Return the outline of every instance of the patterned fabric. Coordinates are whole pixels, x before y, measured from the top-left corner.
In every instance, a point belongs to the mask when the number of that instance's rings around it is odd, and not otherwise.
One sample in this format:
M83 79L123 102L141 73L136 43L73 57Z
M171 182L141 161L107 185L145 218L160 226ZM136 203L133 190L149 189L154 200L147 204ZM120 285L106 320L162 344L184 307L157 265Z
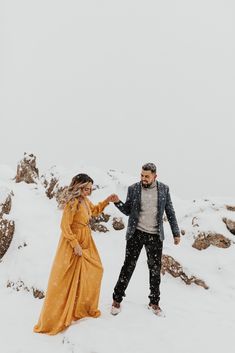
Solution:
M147 260L149 271L150 289L150 293L149 298L151 304L158 304L160 299L160 289L159 289L161 278L161 265L162 247L163 243L155 233L155 235L140 231L141 230L136 230L135 235L128 240L126 244L126 252L124 264L122 268L116 285L114 289L113 298L116 301L120 303L125 295L125 291L128 285L135 268L138 259L141 251L144 245L146 251L148 262Z

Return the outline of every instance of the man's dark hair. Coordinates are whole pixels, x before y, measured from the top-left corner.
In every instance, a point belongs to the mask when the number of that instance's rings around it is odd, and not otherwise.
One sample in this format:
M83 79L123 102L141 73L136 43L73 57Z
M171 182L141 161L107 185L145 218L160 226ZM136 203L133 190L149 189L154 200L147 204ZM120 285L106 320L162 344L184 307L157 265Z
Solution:
M156 173L156 165L153 163L147 163L143 165L142 168L144 171L151 171L152 173Z

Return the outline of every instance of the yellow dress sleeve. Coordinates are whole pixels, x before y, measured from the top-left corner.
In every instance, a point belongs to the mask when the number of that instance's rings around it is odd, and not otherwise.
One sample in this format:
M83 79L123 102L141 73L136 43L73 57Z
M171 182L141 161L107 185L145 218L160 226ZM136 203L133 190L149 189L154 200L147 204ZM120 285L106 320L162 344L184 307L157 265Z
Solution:
M100 202L96 205L93 205L91 201L88 198L87 200L91 211L91 215L95 217L99 215L105 208L109 203L109 202L105 200Z
M67 203L64 209L61 222L61 228L63 236L68 240L72 248L74 248L77 244L78 246L78 242L75 235L73 233L71 227L73 220L77 207L78 202L76 199L72 206L71 207L71 202Z

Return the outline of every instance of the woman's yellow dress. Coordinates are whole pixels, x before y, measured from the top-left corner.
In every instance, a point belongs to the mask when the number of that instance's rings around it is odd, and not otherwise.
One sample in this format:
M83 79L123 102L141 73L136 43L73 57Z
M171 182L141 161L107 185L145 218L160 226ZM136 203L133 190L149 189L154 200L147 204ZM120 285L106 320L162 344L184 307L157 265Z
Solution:
M86 317L97 317L101 315L98 306L101 282L103 271L102 264L96 247L91 235L91 230L89 226L89 221L91 216L98 216L108 204L106 200L94 206L87 197L83 201L80 205L77 198L73 203L71 202L66 205L62 216L61 227L62 232L49 278L48 286L41 313L37 324L34 328L34 332L41 333L46 333L50 335L54 335L68 327L73 321ZM78 243L82 248L82 256L74 255L74 248Z

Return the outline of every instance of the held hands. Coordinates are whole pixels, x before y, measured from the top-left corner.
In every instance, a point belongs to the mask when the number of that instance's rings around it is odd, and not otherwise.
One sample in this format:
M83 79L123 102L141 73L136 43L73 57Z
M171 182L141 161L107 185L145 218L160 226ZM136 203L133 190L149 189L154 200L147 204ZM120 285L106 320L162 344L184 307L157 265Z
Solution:
M74 254L80 256L82 256L82 249L80 245L78 243L74 248Z
M174 236L174 244L177 245L179 244L181 239L180 240L180 236L176 236L175 238Z
M114 194L110 194L112 195L108 196L106 200L109 202L116 202L120 201L118 195Z

